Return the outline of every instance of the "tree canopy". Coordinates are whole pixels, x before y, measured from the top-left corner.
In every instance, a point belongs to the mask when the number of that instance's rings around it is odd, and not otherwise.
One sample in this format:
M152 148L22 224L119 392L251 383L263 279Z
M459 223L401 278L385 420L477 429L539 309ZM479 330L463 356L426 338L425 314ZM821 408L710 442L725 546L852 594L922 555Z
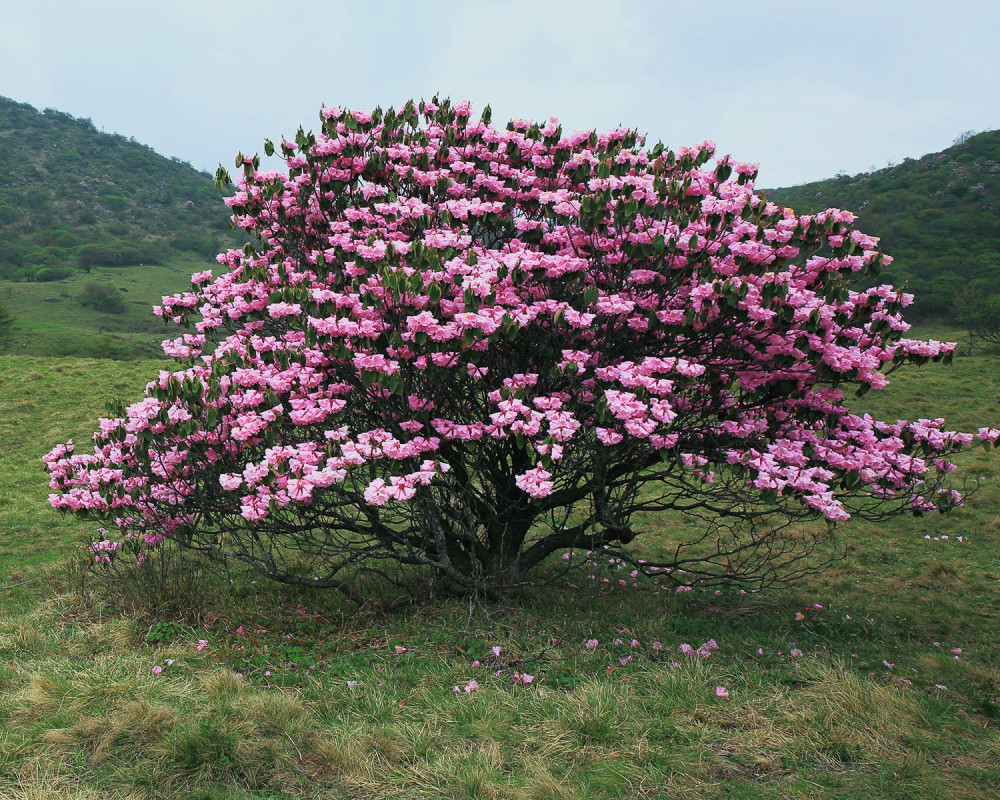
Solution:
M76 454L71 442L49 453L53 506L111 522L123 549L96 543L99 558L173 542L246 562L278 581L352 590L351 580L371 573L407 580L401 565L419 568L449 590L498 592L531 579L531 570L554 554L582 547L633 561L636 570L682 585L733 582L759 586L817 566L803 558L828 540L822 523L811 536L787 530L794 520L836 521L951 508L962 500L945 482L952 456L976 437L944 430L943 419L883 422L849 411L844 392L884 388L887 374L906 364L950 360L954 345L908 339L901 311L913 298L884 284L854 289L851 282L889 262L874 238L853 229L854 214L833 209L801 216L754 193L755 167L714 155L714 145L647 149L635 130L565 133L556 121L513 120L504 129L471 117L469 104L435 100L384 111L322 110L320 131L264 147L284 157L288 172L260 171L258 157L237 157L243 176L229 203L236 223L254 236L257 245L221 254L222 273L196 273L190 291L165 298L158 313L185 329L164 348L180 364L149 383L145 398L102 420L92 452ZM672 533L666 556L642 561L627 549L653 512L679 510L703 521L695 534ZM982 429L979 438L991 443L999 432Z

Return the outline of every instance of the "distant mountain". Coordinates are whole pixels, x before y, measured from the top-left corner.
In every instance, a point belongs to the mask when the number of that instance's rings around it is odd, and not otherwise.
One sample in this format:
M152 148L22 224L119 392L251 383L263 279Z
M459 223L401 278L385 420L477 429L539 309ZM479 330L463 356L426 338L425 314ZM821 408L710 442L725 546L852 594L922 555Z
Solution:
M51 109L40 112L29 105L0 97L0 279L19 281L53 281L99 266L120 266L166 262L191 253L209 259L225 245L242 243L243 238L228 230L228 212L211 177L178 160L166 158L134 140L98 131L91 122Z
M953 295L967 289L982 295L1000 293L1000 130L959 137L954 147L916 159L905 159L901 164L851 177L844 174L821 182L764 191L772 201L802 213L832 207L848 208L859 215L859 229L881 238L882 249L896 260L880 277L899 286L905 281L917 298L909 318L950 316Z

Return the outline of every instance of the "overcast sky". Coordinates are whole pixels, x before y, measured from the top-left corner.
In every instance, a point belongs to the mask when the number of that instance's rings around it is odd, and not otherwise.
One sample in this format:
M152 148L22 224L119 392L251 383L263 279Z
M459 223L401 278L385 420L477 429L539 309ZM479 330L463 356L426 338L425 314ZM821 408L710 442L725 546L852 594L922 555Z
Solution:
M512 117L559 118L567 130L628 126L675 147L713 138L721 151L761 165L758 187L774 187L876 168L947 147L960 132L1000 128L1000 69L997 53L1000 12L998 0L797 0L669 0L642 2L574 0L438 0L351 2L228 0L35 0L4 3L0 39L0 95L92 119L97 128L130 136L160 152L213 172L220 161L230 167L237 151L257 152L265 139L316 126L319 106L382 107L436 94L493 106L495 123Z

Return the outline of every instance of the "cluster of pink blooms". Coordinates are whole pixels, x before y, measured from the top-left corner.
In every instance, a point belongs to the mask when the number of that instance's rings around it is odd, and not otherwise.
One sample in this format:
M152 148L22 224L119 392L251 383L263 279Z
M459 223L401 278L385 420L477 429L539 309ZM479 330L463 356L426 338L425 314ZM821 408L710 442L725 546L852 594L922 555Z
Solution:
M93 559L95 563L111 563L114 554L121 549L122 545L121 541L101 540L92 542L89 548L93 555Z
M604 448L612 459L628 453L651 465L658 453L701 485L734 475L765 498L802 502L831 521L849 517L845 497L906 498L917 511L961 502L953 493L938 495L938 479L953 468L947 457L973 442L973 436L944 430L942 419L886 423L847 410L840 386L881 389L890 366L948 356L953 344L907 340L901 310L912 298L887 286L849 289L849 279L888 261L873 238L852 229L854 214L834 209L803 216L754 194L754 167L715 155L712 142L678 150L646 149L631 131L565 134L556 122L513 121L506 130L469 118L468 104L404 108L407 125L392 125L382 115L325 108L322 133L279 145L289 172L260 171L249 157L237 192L227 200L237 224L256 235L262 246L220 254L221 275L198 272L189 291L165 297L155 313L189 329L163 348L182 365L150 381L144 398L101 422L90 453L59 444L46 457L54 507L114 519L121 537L148 546L200 522L196 511L210 501L254 524L293 512L337 491L373 507L411 502L423 488L445 479L457 453L483 439L510 440L526 456L515 485L535 501L558 494L565 476L580 472L568 457L577 447ZM473 419L462 402L442 408L425 386L448 386L451 397L480 398L485 410ZM358 429L355 408L385 407L380 425ZM501 248L491 245L490 230L510 231ZM1000 431L981 428L979 439L993 443Z
M690 644L683 643L679 646L679 650L684 654L694 658L706 659L716 650L718 649L718 645L714 639L711 639L694 649Z

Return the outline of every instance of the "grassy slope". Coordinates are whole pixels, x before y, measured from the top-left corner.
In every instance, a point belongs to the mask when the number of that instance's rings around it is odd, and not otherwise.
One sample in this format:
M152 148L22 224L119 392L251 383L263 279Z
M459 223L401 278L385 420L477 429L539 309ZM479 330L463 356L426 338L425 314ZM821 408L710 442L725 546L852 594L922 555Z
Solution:
M11 336L0 338L0 351L28 355L72 355L101 358L132 358L158 355L162 330L148 309L163 296L188 288L190 275L211 265L218 250L245 242L244 234L227 230L229 213L212 178L175 159L169 159L130 139L100 132L90 123L53 110L42 112L0 96L0 300L18 319ZM121 291L126 310L120 314L101 314L76 302L85 284L96 282Z
M108 395L136 396L157 364L0 356L0 682L0 796L14 798L242 798L307 797L600 798L625 796L771 798L993 798L1000 779L1000 649L997 600L1000 486L996 458L977 451L965 461L964 474L982 477L982 487L960 514L901 520L882 528L859 524L843 527L849 560L791 589L746 596L658 593L655 586L615 590L578 575L579 591L560 583L484 609L452 602L388 611L376 604L357 612L334 596L207 582L187 604L177 586L155 594L140 616L125 617L97 599L92 584L64 564L92 527L49 512L39 458L53 443L71 436L83 443ZM872 403L885 417L945 414L958 428L1000 423L995 397L1000 356L979 353L945 369L931 366L896 377L889 392ZM680 643L696 645L715 637L720 649L703 662L680 656ZM511 676L518 668L537 676L532 686L513 686ZM482 685L472 694L451 691L473 679ZM729 700L716 698L715 686L728 687Z
M0 351L12 354L126 359L163 356L159 343L172 331L165 331L162 321L151 313L151 307L160 303L162 297L189 288L191 273L210 268L210 264L200 261L179 259L164 265L148 265L140 267L96 268L89 274L77 273L57 282L0 282L0 297L18 316L10 336L0 341ZM80 304L77 299L85 286L94 281L120 292L125 306L124 314L108 314Z

